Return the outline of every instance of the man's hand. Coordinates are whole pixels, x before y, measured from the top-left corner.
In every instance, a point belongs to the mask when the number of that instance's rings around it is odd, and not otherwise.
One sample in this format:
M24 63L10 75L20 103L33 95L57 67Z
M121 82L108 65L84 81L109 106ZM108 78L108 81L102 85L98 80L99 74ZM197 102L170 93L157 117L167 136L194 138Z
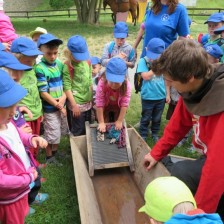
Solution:
M148 169L148 171L154 166L155 166L158 161L155 160L150 154L151 153L149 153L145 155L143 163L145 164L143 164L147 171Z

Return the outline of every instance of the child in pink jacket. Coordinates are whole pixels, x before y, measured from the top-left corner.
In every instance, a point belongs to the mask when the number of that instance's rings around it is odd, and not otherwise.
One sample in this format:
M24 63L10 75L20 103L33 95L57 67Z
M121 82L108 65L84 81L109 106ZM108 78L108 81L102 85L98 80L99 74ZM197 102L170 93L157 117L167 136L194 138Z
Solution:
M123 125L122 123L126 114L129 105L131 94L131 87L130 83L126 77L127 67L124 60L118 57L114 57L109 61L107 65L105 74L100 80L97 87L96 94L96 103L97 117L99 124L98 130L101 132L106 132L106 127L105 122L115 122L115 130L121 130Z
M3 224L10 223L23 224L29 209L28 200L28 194L30 191L30 184L34 182L38 175L33 163L34 162L32 156L25 150L25 146L29 147L33 146L34 147L38 146L43 147L47 147L47 142L41 137L25 133L20 131L11 120L15 112L18 102L28 93L25 89L13 81L9 74L0 69L0 145L0 223Z

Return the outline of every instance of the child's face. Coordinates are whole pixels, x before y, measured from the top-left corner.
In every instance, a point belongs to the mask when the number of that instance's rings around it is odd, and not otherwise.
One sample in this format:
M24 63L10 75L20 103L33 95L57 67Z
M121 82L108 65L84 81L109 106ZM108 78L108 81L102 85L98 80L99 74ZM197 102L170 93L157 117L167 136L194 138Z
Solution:
M213 22L208 22L208 33L212 36L217 36L214 34L214 30L215 30L221 27L222 26L222 22L217 23Z
M7 70L9 74L14 81L19 83L23 75L24 71L11 69L8 68Z
M222 31L221 36L223 39L224 37L224 31Z
M219 59L215 58L209 54L207 54L208 56L208 62L211 64L215 64L219 62Z
M39 38L42 33L36 33L32 36L32 40L37 43L37 42Z
M122 85L122 83L117 83L108 81L108 85L111 89L116 90L118 90Z
M125 43L126 38L115 38L115 41L116 45L120 47L121 46Z
M47 48L46 46L42 45L40 48L40 49L44 54L43 56L47 62L51 64L57 59L58 55L58 48Z
M101 65L99 64L95 64L97 65L92 65L92 75L93 77L97 75L99 72L101 68Z
M10 121L13 117L16 111L16 108L17 104L14 105L6 108L0 108L0 128L1 128L6 124L10 122Z
M37 57L38 56L27 56L23 55L23 56L19 58L19 61L23 64L28 65L26 66L31 66L31 68L34 64Z

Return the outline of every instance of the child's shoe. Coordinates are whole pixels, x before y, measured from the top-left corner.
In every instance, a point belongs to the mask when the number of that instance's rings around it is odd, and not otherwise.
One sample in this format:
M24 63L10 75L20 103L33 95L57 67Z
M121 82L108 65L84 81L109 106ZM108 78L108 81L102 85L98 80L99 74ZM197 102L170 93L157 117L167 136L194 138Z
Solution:
M46 164L49 165L63 166L63 164L57 161L57 159L53 156L47 159L46 160Z
M30 204L36 205L40 205L49 198L49 195L45 193L38 193L36 197L35 196L35 200Z
M33 215L35 213L35 209L34 209L31 207L29 207L29 211L28 215Z

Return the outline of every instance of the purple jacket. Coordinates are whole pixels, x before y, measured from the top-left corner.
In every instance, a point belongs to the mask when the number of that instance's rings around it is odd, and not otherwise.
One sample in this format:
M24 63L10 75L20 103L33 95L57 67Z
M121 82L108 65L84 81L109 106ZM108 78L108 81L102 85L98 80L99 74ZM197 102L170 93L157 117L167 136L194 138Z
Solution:
M15 153L13 151L4 139L0 137L0 204L9 204L17 201L21 198L25 196L30 191L29 184L34 181L33 174L26 170L24 165L19 156ZM33 135L22 132L15 126L24 145L25 146L30 147L32 146L31 141ZM31 161L31 165L34 162L32 157L30 157Z

